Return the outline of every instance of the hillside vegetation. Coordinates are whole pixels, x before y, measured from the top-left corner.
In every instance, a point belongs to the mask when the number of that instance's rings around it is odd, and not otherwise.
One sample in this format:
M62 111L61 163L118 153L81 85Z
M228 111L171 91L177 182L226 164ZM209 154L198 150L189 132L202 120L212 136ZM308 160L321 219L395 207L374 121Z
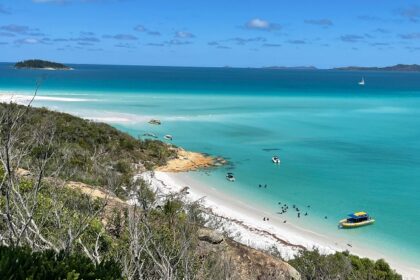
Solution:
M63 179L83 182L92 185L105 186L111 178L118 181L119 185L128 185L135 172L144 169L150 170L158 166L164 165L167 160L175 156L175 152L165 143L155 140L140 140L120 131L109 125L82 119L68 114L51 111L44 108L28 108L14 104L0 104L0 113L8 110L25 111L20 120L23 125L19 133L23 144L34 142L34 138L51 137L51 143L48 143L48 150L55 153L54 157L62 159L54 164L50 161L50 169L56 168L60 165L57 176ZM45 142L43 146L39 144L32 148L31 157L26 157L22 163L22 168L29 169L33 159L46 151ZM120 189L116 189L117 195L123 195Z
M382 259L375 261L366 258L362 258L352 255L347 252L339 252L329 255L322 255L316 250L311 251L303 251L300 256L288 262L300 272L302 279L328 279L357 280L361 279L378 280L402 280L401 276L391 269L389 265Z

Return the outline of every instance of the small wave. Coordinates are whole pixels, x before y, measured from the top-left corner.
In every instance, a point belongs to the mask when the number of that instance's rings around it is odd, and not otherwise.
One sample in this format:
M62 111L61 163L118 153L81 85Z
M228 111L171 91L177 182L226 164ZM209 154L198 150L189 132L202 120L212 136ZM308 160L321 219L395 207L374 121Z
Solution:
M283 150L279 148L263 148L262 150L266 152L277 151Z
M372 108L358 109L354 111L364 113L381 114L397 114L408 113L410 110L408 108L402 107L386 106L383 106L379 107L374 107Z

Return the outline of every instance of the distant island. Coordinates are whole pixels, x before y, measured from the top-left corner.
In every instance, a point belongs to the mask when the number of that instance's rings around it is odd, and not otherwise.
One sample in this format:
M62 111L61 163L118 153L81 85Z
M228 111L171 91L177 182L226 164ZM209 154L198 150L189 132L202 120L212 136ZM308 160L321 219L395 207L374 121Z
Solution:
M30 60L26 60L19 62L18 62L13 66L17 69L35 69L54 70L72 70L72 68L60 63L53 62L42 60L37 59L34 59Z
M286 70L316 70L318 69L314 66L296 66L292 67L282 66L269 66L267 67L262 67L262 69L269 69Z
M385 67L363 67L355 66L343 67L333 68L334 70L355 71L389 71L410 72L420 72L420 65L414 64L410 65L404 64L397 64L397 65Z

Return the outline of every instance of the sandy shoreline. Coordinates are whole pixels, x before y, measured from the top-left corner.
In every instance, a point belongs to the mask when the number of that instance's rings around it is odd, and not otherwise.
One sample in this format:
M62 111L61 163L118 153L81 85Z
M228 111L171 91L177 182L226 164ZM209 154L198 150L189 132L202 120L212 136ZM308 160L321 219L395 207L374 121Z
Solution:
M407 264L393 259L372 250L352 244L352 248L348 246L348 242L344 239L333 238L289 223L284 224L282 219L274 214L249 204L245 203L225 194L214 188L196 180L186 173L156 171L153 173L147 173L140 175L154 187L165 193L170 193L179 192L187 186L189 187L187 198L193 201L198 200L210 211L216 216L224 219L223 230L227 231L232 238L241 243L257 249L267 250L275 246L285 260L290 259L302 248L312 249L316 248L322 253L330 253L347 250L354 254L364 257L368 257L374 259L384 258L389 262L391 266L404 276L404 279L420 279L420 271L415 268L411 267ZM261 217L270 217L270 222L263 221Z

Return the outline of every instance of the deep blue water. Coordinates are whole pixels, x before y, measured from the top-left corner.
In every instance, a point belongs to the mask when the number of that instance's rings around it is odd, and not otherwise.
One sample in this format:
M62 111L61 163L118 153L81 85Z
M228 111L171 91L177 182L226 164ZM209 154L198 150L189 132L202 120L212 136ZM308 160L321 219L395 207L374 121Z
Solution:
M36 105L41 105L110 123L136 136L152 131L161 137L165 134L173 134L175 143L188 149L226 157L231 164L213 171L208 175L200 171L195 176L225 191L227 195L234 195L262 206L275 213L278 201L301 206L311 205L309 216L301 219L290 216L295 222L315 230L346 238L352 243L367 244L382 252L395 252L412 260L420 267L420 140L420 73L345 72L326 70L314 71L251 69L73 65L75 71L53 71L15 70L8 64L0 64L0 91L30 94L37 78L43 78L40 94L53 99L37 101ZM350 231L337 230L337 221L350 212L368 210L377 220L376 225ZM238 179L233 185L224 179L224 173L232 169ZM151 117L163 120L163 125L158 127L146 123ZM282 164L277 167L270 162L273 154L281 156ZM357 84L365 76L366 86L362 87ZM268 184L268 189L259 189L257 184ZM66 101L54 100L59 97L72 98Z
M361 91L357 83L364 75L368 81L369 87L362 88L365 94L392 95L396 93L412 94L420 91L419 73L349 72L326 70L289 70L256 69L236 68L211 68L177 67L127 66L103 65L69 65L76 69L72 71L47 71L31 70L15 71L10 63L0 63L0 82L3 89L15 89L16 84L21 89L33 89L35 78L47 80L43 85L44 90L81 91L90 91L104 93L117 91L127 93L159 93L202 94L224 94L251 95L270 95L274 96L285 95L301 96L312 95L332 96L341 95L353 95L355 90Z

